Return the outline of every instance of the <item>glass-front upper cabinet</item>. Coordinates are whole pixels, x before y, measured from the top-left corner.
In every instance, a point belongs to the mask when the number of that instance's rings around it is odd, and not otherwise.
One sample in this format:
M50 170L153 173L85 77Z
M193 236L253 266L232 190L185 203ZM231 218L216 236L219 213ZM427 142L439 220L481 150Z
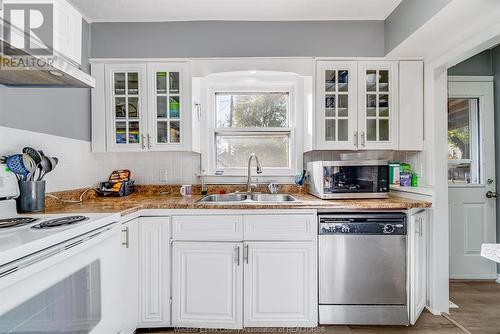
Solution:
M149 94L149 123L150 149L155 150L170 150L183 149L187 137L185 133L189 120L187 95L189 87L185 78L187 71L187 65L180 64L158 63L153 64L148 64Z
M145 66L141 65L129 65L113 64L106 67L107 93L107 124L107 139L108 149L114 151L133 151L143 149L146 144L145 128L146 118L146 104L145 91L146 87L145 74Z
M385 62L358 62L358 92L359 96L358 101L358 115L359 149L393 149L397 147L398 131L398 62L387 61Z
M356 62L328 61L317 61L317 80L316 89L317 93L316 110L317 111L316 124L317 139L316 145L318 149L340 149L353 150L357 149L357 79Z

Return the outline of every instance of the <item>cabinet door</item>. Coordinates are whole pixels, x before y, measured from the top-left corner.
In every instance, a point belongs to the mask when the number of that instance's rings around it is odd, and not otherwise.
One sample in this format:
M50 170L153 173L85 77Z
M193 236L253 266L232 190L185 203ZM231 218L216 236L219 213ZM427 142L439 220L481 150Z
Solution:
M146 131L147 127L146 121L147 119L146 113L147 109L146 92L145 65L137 64L108 64L105 66L106 88L106 115L107 129L106 134L108 151L141 151L146 149L147 143Z
M136 330L138 321L137 317L138 313L138 304L139 300L138 296L139 292L138 265L139 240L138 219L133 220L122 224L122 275L123 283L122 300L121 305L123 308L122 314L123 318L122 323L122 333L124 334L128 333L132 334Z
M398 112L397 108L398 104L398 62L358 62L358 76L359 104L358 108L359 118L358 126L359 136L359 149L397 149L398 131Z
M139 323L140 327L170 327L170 290L169 269L170 249L169 245L170 233L170 218L166 217L142 217L139 221L139 284L140 288L139 315Z
M312 327L317 325L317 302L316 247L314 242L250 242L245 244L244 258L245 262L245 270L244 323L245 327L288 326L289 327Z
M427 249L426 245L427 235L427 211L422 211L415 214L410 217L410 300L410 324L415 324L426 305L427 260Z
M194 242L173 242L172 311L172 326L177 327L223 328L242 328L242 286L243 280L242 243Z
M317 93L316 112L316 121L317 137L316 144L318 149L336 149L357 150L357 107L356 62L319 61L317 64L317 82L316 89Z
M148 118L149 122L148 138L147 145L149 149L156 150L184 150L188 148L189 135L188 133L190 121L189 106L188 95L189 97L188 67L186 63L174 64L167 63L163 64L148 64L148 83L149 114Z

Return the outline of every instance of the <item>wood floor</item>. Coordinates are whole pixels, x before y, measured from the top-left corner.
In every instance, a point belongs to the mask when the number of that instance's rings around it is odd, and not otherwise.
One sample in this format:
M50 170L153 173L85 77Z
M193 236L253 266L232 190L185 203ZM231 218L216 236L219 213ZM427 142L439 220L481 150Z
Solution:
M382 334L462 334L466 333L479 334L500 334L500 284L492 282L450 281L450 298L455 304L459 305L459 309L451 309L450 314L451 321L442 316L435 316L425 310L421 316L415 326L408 327L404 326L323 326L311 329L284 330L274 329L266 332L261 329L249 329L238 332L261 334L269 333L312 334L371 334L375 333ZM150 331L158 334L189 333L197 333L197 330L189 331L184 330L180 331L172 330L154 331ZM239 333L236 331L215 331L212 333ZM200 333L211 333L207 329ZM459 326L455 325L452 321L457 322ZM144 329L141 333L148 333Z

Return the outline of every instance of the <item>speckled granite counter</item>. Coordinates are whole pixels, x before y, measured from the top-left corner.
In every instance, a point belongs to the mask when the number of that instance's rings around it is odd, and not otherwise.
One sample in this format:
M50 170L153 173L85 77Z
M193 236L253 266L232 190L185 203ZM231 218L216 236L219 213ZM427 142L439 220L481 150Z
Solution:
M102 212L119 213L126 215L142 209L231 209L238 210L243 209L247 210L258 209L308 209L371 210L402 210L416 208L430 208L431 202L412 200L395 196L391 196L387 199L334 200L321 200L311 195L302 193L297 193L291 194L299 200L299 202L285 203L258 203L242 204L238 203L234 204L218 204L196 203L203 196L199 195L195 195L191 197L182 197L178 195L166 194L168 195L157 195L140 193L136 193L125 197L117 198L95 198L87 199L79 204L68 204L52 205L47 208L46 213L87 213Z

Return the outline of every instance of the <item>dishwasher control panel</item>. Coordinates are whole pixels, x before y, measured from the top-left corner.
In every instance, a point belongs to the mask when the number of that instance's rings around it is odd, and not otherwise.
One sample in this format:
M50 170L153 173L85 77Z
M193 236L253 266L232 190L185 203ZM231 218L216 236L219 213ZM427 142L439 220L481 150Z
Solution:
M330 215L319 215L319 234L322 235L407 235L406 222L406 215L397 213L388 213L386 214L352 214L344 215L340 214Z

